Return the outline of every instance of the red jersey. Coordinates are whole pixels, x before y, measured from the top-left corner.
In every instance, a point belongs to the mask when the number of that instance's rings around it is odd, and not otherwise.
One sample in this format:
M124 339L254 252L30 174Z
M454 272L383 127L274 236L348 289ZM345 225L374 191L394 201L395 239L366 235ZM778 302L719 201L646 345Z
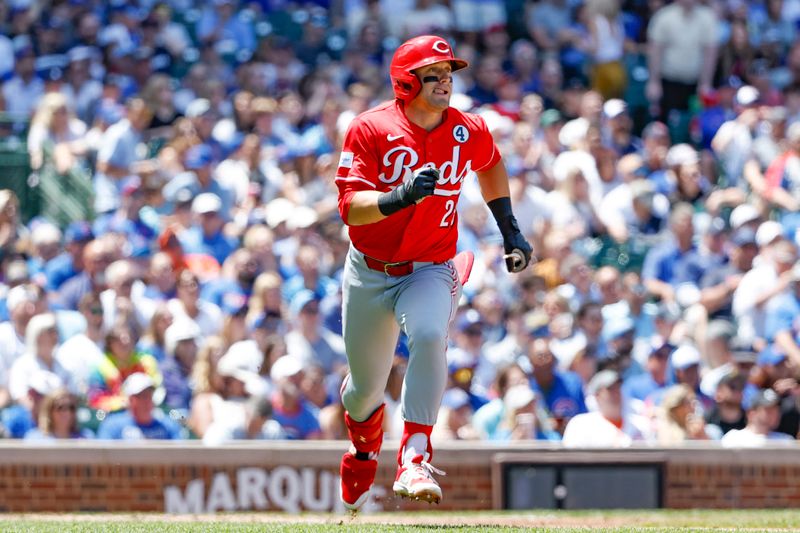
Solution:
M365 190L390 191L409 178L416 169L433 165L441 172L434 194L376 223L349 227L350 238L355 248L368 256L385 262L416 261L444 262L456 254L457 228L458 221L456 207L464 180L470 173L489 169L500 161L501 156L482 117L450 108L446 110L441 124L429 132L409 121L397 100L380 105L355 117L346 134L335 180L339 191L339 210L343 220L347 221L350 199L355 192Z

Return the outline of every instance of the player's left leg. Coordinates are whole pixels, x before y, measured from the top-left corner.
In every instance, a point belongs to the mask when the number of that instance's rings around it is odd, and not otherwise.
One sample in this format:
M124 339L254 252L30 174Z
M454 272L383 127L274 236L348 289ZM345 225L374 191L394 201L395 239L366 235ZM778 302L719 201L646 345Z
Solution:
M455 313L462 286L452 265L448 263L423 268L413 273L398 289L395 304L395 314L402 328L408 337L409 359L402 394L402 412L405 424L398 454L398 472L394 487L397 495L438 503L442 496L441 490L432 473L443 473L430 466L433 455L430 434L436 419L447 379L446 353L448 330Z

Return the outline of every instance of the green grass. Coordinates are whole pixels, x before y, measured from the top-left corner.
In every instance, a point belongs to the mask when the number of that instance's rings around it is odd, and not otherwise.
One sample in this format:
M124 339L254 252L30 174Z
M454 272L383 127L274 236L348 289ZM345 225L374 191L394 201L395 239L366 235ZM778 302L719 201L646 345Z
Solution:
M737 531L800 530L800 510L661 510L657 511L568 511L494 512L412 512L351 516L328 514L304 514L295 516L283 514L255 513L191 517L184 516L172 517L154 514L132 515L95 515L89 514L0 516L0 532L67 533L131 533L160 531L180 533L310 532L321 533L350 531L377 532L514 532L518 531L577 532L633 532Z

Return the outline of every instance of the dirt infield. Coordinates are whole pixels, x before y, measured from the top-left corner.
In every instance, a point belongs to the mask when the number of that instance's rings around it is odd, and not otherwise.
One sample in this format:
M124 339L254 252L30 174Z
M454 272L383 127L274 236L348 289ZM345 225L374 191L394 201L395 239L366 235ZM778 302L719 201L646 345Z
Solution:
M386 527L432 529L465 528L488 529L497 528L551 530L578 528L584 530L615 530L630 531L683 529L713 531L796 531L800 525L800 512L787 510L765 511L728 510L724 511L613 511L473 512L457 513L437 511L348 515L327 514L241 513L206 515L123 514L18 514L0 515L0 522L51 524L83 524L91 529L93 524L114 525L135 524L142 526L161 524L196 526L198 530L224 528L226 523L244 526L275 525L311 529L328 530L332 528L380 530Z

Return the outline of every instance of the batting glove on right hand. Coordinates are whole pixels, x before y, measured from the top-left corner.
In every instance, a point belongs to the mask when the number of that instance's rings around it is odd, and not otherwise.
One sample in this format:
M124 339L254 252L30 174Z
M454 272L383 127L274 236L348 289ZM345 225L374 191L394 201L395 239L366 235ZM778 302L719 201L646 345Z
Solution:
M433 195L439 176L439 170L431 167L425 167L415 171L410 179L404 182L401 187L402 191L402 199L410 205L419 201L428 196Z
M508 271L512 273L517 273L523 271L531 263L532 253L532 247L520 232L516 231L504 237L504 246L506 266Z

